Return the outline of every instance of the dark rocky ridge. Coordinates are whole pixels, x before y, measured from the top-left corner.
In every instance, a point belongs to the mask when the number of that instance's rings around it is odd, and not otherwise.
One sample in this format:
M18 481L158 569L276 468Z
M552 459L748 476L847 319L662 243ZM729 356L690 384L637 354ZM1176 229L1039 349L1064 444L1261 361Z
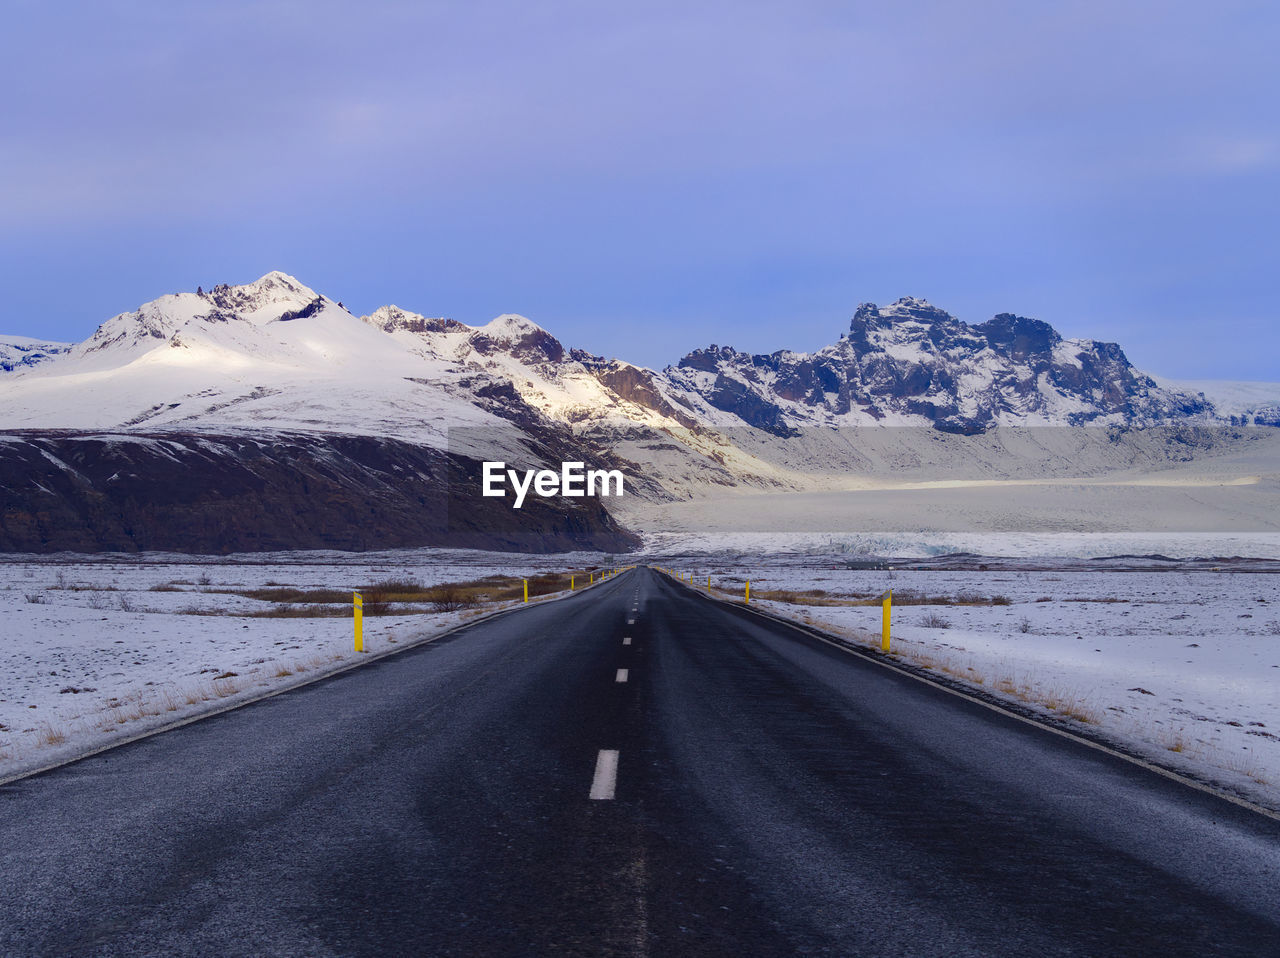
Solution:
M862 303L852 318L848 335L812 355L785 351L753 355L717 345L689 353L668 373L681 388L697 392L711 407L734 414L751 425L779 436L790 435L797 426L830 422L832 418L860 411L865 420L880 421L893 414L921 417L939 431L974 435L999 424L1039 416L1066 425L1084 425L1117 417L1130 424L1212 417L1214 408L1201 397L1167 391L1132 366L1118 344L1084 340L1065 340L1049 323L1005 313L973 326L923 301L905 298L885 308ZM711 382L683 373L687 370L715 375Z
M37 553L159 550L192 553L224 553L308 549L363 550L435 546L538 552L584 549L625 552L640 544L635 536L620 527L599 501L529 498L517 513L503 500L481 498L478 461L431 448L386 438L331 435L222 436L162 434L19 433L0 436L0 551Z

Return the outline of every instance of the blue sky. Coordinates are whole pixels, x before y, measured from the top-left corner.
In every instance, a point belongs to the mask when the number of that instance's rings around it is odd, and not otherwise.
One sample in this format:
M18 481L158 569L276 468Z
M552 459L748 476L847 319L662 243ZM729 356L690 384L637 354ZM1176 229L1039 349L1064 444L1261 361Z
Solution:
M825 2L628 3L400 2L41 3L10 0L0 54L5 104L0 132L0 332L80 340L105 318L166 292L250 279L280 268L361 313L387 302L476 324L508 310L530 316L569 344L659 367L710 341L756 351L817 348L836 339L858 303L919 295L973 323L1005 310L1042 318L1068 334L1116 341L1146 370L1183 378L1280 379L1280 7L1262 2L891 3Z

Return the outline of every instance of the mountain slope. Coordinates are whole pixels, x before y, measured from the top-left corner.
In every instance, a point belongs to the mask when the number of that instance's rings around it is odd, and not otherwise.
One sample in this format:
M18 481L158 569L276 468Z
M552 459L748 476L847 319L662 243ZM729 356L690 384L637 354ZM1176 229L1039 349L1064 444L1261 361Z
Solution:
M530 498L519 512L481 502L478 462L427 446L379 437L295 435L247 436L186 436L169 433L114 435L76 433L0 436L0 551L41 553L151 550L208 553L310 549L363 550L402 547L443 546L543 552L588 548L614 552L634 548L639 540L622 529L598 502Z
M1169 380L1158 376L1152 376L1156 382L1167 389L1197 395L1212 406L1218 416L1238 425L1263 425L1280 427L1280 383L1260 382L1239 382L1200 380L1188 381Z

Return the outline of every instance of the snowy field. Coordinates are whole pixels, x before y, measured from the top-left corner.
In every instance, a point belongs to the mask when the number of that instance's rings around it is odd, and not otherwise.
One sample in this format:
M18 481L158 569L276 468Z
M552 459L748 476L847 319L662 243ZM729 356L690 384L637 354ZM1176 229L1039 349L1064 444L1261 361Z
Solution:
M1007 572L868 570L822 568L811 558L774 566L688 557L671 565L693 572L700 588L710 572L715 587L729 597L741 597L744 580L751 578L752 603L877 648L880 641L881 606L840 604L894 590L893 651L905 659L1095 732L1156 762L1212 780L1273 807L1280 807L1280 574L1240 572L1066 571Z
M472 580L495 574L523 577L602 564L601 553L528 556L453 550L416 550L382 554L306 553L217 558L153 555L141 557L101 556L11 557L0 563L0 613L5 621L0 661L0 779L176 721L299 682L355 662L351 617L269 617L279 604L234 594L265 587L351 590L391 579L411 578L425 585ZM365 652L375 654L441 632L498 605L480 609L364 617Z

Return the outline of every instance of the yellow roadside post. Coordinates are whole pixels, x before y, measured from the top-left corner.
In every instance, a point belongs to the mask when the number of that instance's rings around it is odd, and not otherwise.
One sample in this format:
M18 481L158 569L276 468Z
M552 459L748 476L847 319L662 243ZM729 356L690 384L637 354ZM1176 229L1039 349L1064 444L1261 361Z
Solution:
M574 575L571 574L571 591L574 591L575 587L575 579Z
M745 584L745 601L748 605L750 601L750 582L748 579Z
M711 591L711 576L712 575L708 574L707 579L707 586L706 586L708 593Z
M890 651L890 623L891 613L892 589L885 592L882 596L882 637L881 650L886 653Z
M590 572L589 573L589 585L594 583L594 572L592 571Z
M354 642L354 651L358 653L363 651L362 612L363 601L361 593L357 591L353 593Z
M523 583L523 594L524 592L523 600L526 604L528 601L528 580L524 578Z

